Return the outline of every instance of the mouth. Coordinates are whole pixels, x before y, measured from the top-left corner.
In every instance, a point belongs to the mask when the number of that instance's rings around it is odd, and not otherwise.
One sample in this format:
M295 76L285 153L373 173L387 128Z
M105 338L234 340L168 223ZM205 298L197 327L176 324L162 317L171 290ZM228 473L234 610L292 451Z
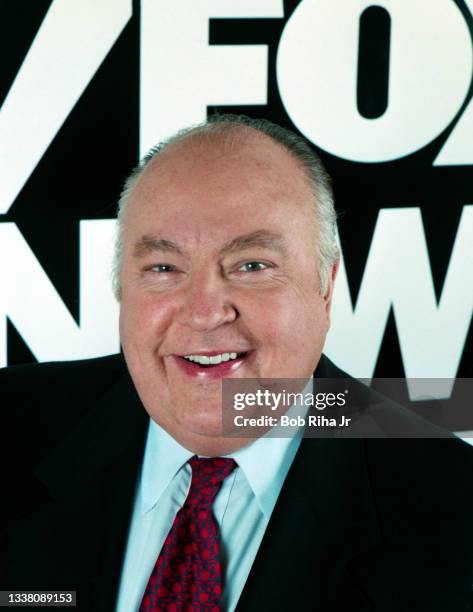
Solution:
M215 379L228 377L248 361L254 351L242 351L244 352L231 351L219 352L213 351L179 356L175 356L177 362L181 369L188 375L195 378L206 379Z

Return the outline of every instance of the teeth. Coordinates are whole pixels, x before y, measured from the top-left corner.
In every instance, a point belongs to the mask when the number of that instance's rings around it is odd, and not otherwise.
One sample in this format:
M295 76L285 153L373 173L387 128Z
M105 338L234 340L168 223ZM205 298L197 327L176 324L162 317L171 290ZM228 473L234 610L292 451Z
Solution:
M185 356L185 359L197 363L204 365L216 365L229 360L233 360L237 358L238 353L234 352L229 353L225 353L208 357L210 356L196 355L189 355Z

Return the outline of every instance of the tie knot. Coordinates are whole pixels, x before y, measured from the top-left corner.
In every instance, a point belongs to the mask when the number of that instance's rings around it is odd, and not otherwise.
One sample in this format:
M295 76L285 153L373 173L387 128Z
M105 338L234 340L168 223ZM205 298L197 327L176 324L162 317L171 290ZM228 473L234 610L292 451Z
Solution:
M194 456L189 460L192 470L192 478L190 490L186 501L186 505L193 507L197 506L202 507L210 507L222 484L225 479L238 466L233 459L216 457L217 458L199 458Z

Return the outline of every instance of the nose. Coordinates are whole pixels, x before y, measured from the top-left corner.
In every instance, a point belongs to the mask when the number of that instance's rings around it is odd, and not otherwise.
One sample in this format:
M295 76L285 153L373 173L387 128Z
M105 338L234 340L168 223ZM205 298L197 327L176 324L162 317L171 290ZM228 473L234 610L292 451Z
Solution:
M179 322L195 331L205 332L213 330L224 324L233 322L238 316L238 311L235 305L231 301L223 278L213 277L197 278L190 282L179 311Z

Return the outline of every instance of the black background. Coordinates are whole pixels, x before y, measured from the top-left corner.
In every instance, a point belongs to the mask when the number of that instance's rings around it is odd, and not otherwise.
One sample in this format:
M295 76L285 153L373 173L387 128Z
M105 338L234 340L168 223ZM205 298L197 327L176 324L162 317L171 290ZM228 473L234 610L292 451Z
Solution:
M0 222L15 222L77 322L78 314L78 220L115 217L117 197L126 176L138 158L139 97L139 55L140 3L135 1L133 16L65 122L7 214L0 217ZM392 162L372 164L347 161L318 150L334 180L340 232L352 299L355 304L379 208L421 206L437 299L440 295L463 205L473 203L473 175L469 166L432 167L432 163L472 96L471 86L468 98L452 124L433 142L414 154ZM241 112L256 117L263 116L290 128L294 128L280 100L275 73L275 59L280 36L286 22L299 2L284 1L284 19L210 19L209 44L267 44L269 53L268 105L208 108L209 112L221 111ZM358 82L358 109L366 116L377 117L385 108L389 49L389 30L383 29L383 15L371 9L362 28ZM28 49L51 2L47 0L20 3L1 1L0 38L0 102L4 100ZM374 376L403 377L404 371L394 319L391 312ZM14 364L36 360L16 329L8 322L8 364ZM473 376L472 328L471 323L458 375L464 377ZM473 34L473 20L462 0L457 3Z

